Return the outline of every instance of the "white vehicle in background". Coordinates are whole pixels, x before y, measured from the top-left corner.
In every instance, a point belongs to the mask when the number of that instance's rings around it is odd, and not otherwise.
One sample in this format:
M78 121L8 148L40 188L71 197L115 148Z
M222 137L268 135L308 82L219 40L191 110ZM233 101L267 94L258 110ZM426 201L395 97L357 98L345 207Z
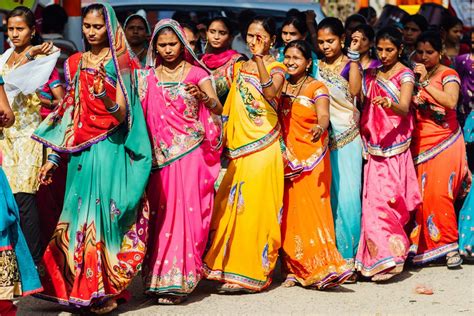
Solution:
M282 23L288 11L294 8L301 11L314 10L316 14L316 19L318 22L325 17L318 2L314 0L294 0L290 1L276 0L258 0L254 1L238 0L229 0L221 2L216 0L206 1L201 0L197 1L185 0L108 0L107 2L111 4L114 8L120 21L122 21L130 14L142 9L146 11L150 23L153 24L159 19L171 17L175 11L187 11L200 16L206 13L209 18L216 16L225 16L236 20L240 11L247 9L251 9L259 15L268 15L272 16L280 23ZM86 6L97 1L87 0L82 0L82 6Z

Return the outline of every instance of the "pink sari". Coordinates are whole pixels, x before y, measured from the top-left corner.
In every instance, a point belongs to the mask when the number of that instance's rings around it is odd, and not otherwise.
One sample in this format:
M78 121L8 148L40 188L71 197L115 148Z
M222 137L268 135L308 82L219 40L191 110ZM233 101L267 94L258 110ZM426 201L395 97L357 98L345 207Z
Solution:
M362 228L360 241L356 259L356 267L365 277L371 277L377 274L388 272L392 274L400 273L406 260L410 244L404 229L410 218L410 213L421 203L421 196L418 188L416 175L410 150L411 135L413 130L413 116L411 112L406 116L399 115L391 109L386 109L371 103L372 99L377 96L388 97L394 102L399 103L401 85L406 82L414 82L414 75L409 69L405 68L387 80L377 77L377 69L370 69L364 77L364 88L365 102L361 120L361 131L367 163L364 168L364 177L362 203Z
M206 245L213 206L214 194L214 183L220 170L220 152L221 130L219 119L213 116L207 108L184 90L186 84L197 84L210 79L209 73L201 67L193 66L181 83L159 82L154 68L137 71L138 87L152 145L154 171L151 176L147 190L151 209L149 246L144 265L144 273L145 289L146 293L185 295L191 293L202 277L202 258ZM178 25L173 20L162 20L155 29L155 34L160 28L171 27L186 46L187 42ZM187 52L185 56L187 61L192 61Z

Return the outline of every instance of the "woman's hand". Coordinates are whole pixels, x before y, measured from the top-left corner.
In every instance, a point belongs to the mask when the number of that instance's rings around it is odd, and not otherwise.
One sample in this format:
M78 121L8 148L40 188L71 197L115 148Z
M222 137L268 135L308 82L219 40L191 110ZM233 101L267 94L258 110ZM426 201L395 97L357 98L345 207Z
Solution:
M105 92L105 73L106 75L105 69L103 63L101 63L99 67L99 70L97 70L94 76L93 89L95 95L99 95Z
M188 93L199 101L201 101L205 98L206 94L202 92L202 91L199 87L199 86L192 84L187 84L185 88L185 91L189 92Z
M251 44L249 47L253 55L262 56L269 41L269 39L262 35L258 33L253 37Z
M313 143L318 141L324 132L323 126L322 128L319 124L317 124L311 129L310 133L312 137L311 141L313 142Z
M11 110L7 111L5 111L2 109L0 109L0 127L9 127L13 125L14 121L14 116L12 111Z
M48 161L41 167L38 178L40 182L40 184L44 185L48 185L52 183L52 178L53 172L57 167L52 163Z
M362 41L363 35L361 32L357 31L351 35L350 51L359 52L361 43Z
M37 45L32 47L28 52L32 58L38 55L47 55L51 53L54 46L52 42L44 42L43 44Z
M392 104L391 100L387 97L376 96L372 101L373 104L381 106L384 108L389 108L393 105Z
M425 65L420 63L415 63L415 66L413 70L415 74L419 74L420 76L420 81L424 81L425 80L427 75L427 71Z

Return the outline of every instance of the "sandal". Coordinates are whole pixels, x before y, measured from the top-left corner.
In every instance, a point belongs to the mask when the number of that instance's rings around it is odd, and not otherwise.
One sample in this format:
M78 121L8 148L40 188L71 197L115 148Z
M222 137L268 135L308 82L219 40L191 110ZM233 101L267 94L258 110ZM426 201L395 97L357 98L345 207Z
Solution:
M170 294L163 294L158 297L157 303L160 305L178 305L186 301L187 297L186 295Z
M296 284L296 280L292 277L287 277L285 281L282 284L282 286L287 288L292 287L294 287Z
M371 279L374 282L382 282L386 281L390 279L397 274L389 273L382 273L374 275Z
M237 284L231 283L224 283L224 284L220 286L217 288L217 292L220 294L243 293L250 294L256 293L256 291L245 288Z
M100 303L95 306L91 307L90 311L95 314L100 315L107 314L111 312L117 308L118 306L117 302L115 298L112 298Z
M446 264L448 269L455 269L460 268L460 267L463 262L463 261L459 253L460 252L454 251L456 252L451 252L446 255Z

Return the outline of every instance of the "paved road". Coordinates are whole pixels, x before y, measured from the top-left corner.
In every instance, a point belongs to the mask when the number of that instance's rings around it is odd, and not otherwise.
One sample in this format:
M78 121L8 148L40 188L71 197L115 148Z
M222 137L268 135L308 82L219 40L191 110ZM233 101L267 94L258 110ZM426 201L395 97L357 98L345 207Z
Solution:
M394 279L391 283L383 284L376 284L369 282L360 282L324 292L304 289L300 287L284 288L280 286L281 280L276 280L269 290L263 293L251 295L218 295L214 289L214 283L207 281L203 281L186 303L178 306L160 306L154 305L154 300L143 295L140 280L135 280L130 288L134 296L130 304L122 305L113 315L141 315L145 316L158 315L271 315L279 314L294 315L327 314L368 314L372 315L389 314L400 314L451 315L457 313L474 316L474 265L465 265L459 270L449 270L444 266L429 267L418 270L409 270ZM19 309L18 315L74 315L78 313L73 310L67 310L55 304L32 298L25 298L18 303ZM414 293L416 285L426 285L433 289L434 295L422 295Z

